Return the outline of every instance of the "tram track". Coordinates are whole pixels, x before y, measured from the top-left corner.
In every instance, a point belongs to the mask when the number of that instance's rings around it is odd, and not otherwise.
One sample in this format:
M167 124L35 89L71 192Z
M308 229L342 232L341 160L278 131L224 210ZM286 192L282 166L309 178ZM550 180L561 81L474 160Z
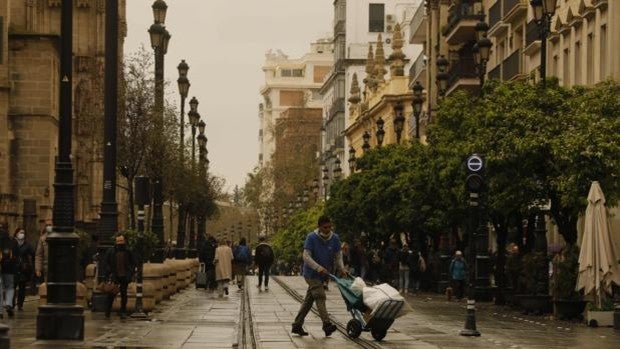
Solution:
M330 315L330 321L336 326L338 331L343 334L346 339L357 344L362 348L367 349L382 349L385 348L376 342L366 339L360 337L356 338L352 338L348 336L347 331L347 326ZM305 298L295 290L289 286L278 277L273 275L272 279L276 281L280 287L282 287L290 296L301 304ZM310 310L318 316L319 314L317 309L314 307Z

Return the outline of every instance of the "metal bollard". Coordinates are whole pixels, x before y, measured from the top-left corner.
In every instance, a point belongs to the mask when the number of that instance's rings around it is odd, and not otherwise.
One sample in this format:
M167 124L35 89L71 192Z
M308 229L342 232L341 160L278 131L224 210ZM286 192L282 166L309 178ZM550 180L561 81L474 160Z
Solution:
M10 348L9 327L3 324L0 324L0 349L10 349Z

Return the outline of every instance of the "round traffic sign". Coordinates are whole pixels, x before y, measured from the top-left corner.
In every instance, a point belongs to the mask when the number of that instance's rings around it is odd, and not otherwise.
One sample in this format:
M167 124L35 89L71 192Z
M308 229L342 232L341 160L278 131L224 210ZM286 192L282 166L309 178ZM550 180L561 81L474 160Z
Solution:
M467 159L466 164L467 167L469 171L474 172L478 172L483 169L483 164L484 164L482 159L479 155L475 154L473 154Z

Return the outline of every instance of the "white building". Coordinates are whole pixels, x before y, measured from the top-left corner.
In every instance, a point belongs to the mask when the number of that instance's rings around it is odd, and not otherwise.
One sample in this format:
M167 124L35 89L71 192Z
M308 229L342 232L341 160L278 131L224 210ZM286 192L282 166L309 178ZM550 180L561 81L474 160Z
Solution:
M291 59L279 50L274 53L271 49L266 55L266 60L262 68L265 74L265 83L260 90L263 100L259 107L260 128L259 133L259 164L262 168L270 161L275 149L275 141L274 134L276 121L284 111L291 107L322 108L323 104L319 89L322 85L325 76L331 69L333 61L333 49L332 38L318 40L310 45L310 52L299 58Z
M409 23L422 0L399 1L395 0L334 0L334 66L321 89L324 101L325 138L323 143L324 147L322 153L324 166L328 168L330 178L336 159L341 160L341 167L345 175L349 173L348 160L348 147L344 135L344 131L348 126L348 99L353 74L356 73L360 82L365 78L365 68L369 45L375 48L380 33L382 37L387 67L390 63L386 60L392 51L391 46L392 31L396 23L400 24L403 37L409 37ZM409 70L410 65L422 50L422 45L406 44L403 48L406 58L405 72Z

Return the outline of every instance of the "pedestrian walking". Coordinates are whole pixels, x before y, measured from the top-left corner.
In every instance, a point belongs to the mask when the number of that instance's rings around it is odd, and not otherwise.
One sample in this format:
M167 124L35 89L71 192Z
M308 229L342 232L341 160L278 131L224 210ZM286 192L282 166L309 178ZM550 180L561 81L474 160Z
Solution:
M270 269L274 261L274 255L272 247L267 243L265 233L259 235L259 243L255 250L254 264L258 267L258 284L257 286L260 291L263 281L264 277L264 287L265 291L268 291L269 278L270 274Z
M251 261L251 252L246 244L246 239L241 237L239 244L235 247L233 251L234 263L233 262L234 270L234 274L236 279L236 283L239 290L243 290L243 285L248 266Z
M35 251L31 244L26 239L26 235L25 230L18 228L16 231L15 237L18 245L18 255L16 280L17 292L17 307L19 311L23 310L23 306L26 294L27 285L31 282L34 271L34 265Z
M394 287L397 287L398 283L398 256L399 252L397 240L391 239L388 246L385 250L383 257L384 267L386 280L385 281L389 283Z
M232 266L233 254L231 249L228 245L226 241L222 239L219 244L215 251L214 261L216 278L218 290L218 296L221 297L223 296L222 292L227 295L229 294L228 285L232 277Z
M2 318L3 309L5 309L9 317L13 317L14 302L14 290L15 275L17 271L17 264L19 252L18 246L16 240L7 233L6 224L0 224L0 308L0 318Z
M337 328L330 320L326 307L326 298L325 291L323 287L323 281L329 277L328 271L336 267L342 276L348 274L343 264L340 240L337 234L332 232L332 227L330 218L326 216L321 216L318 221L318 229L308 234L304 242L303 259L303 275L308 286L307 293L298 313L292 325L292 333L304 336L309 334L302 328L305 318L315 302L321 319L323 323L322 328L326 336L330 336Z
M121 300L119 315L122 320L126 317L127 293L128 284L131 281L136 264L132 253L127 249L124 235L118 235L115 239L115 245L107 250L104 259L102 273L105 280L113 282L119 285ZM105 317L109 318L116 295L113 293L109 293L107 306L105 312Z
M199 255L199 261L205 264L205 270L207 281L207 288L211 291L215 290L217 285L215 275L215 264L214 266L215 253L217 246L217 242L213 236L209 234L207 234L206 238L202 245Z
M46 239L48 234L52 233L53 229L50 223L46 225L41 232L40 235L35 253L35 274L37 278L37 282L41 283L46 281L48 272L48 244Z
M449 269L449 273L453 286L457 300L461 300L464 295L465 286L465 282L467 275L468 268L467 264L463 258L461 251L456 251L455 255L450 264Z
M349 272L354 275L358 276L365 280L366 276L366 271L368 267L368 259L366 255L366 251L360 239L355 239L352 247L350 253L350 263L351 269L349 269Z
M413 256L413 252L409 248L406 242L398 253L398 261L399 283L399 289L400 293L408 293L409 285L410 261Z

